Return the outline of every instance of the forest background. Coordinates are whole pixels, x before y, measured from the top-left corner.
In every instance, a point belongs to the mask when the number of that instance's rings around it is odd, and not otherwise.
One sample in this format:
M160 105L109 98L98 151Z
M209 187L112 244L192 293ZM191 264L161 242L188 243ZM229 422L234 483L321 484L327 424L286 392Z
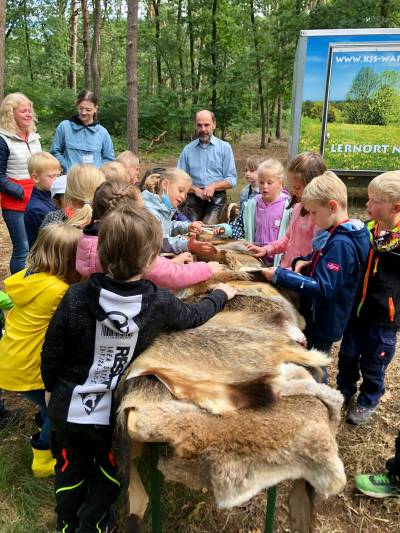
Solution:
M16 91L24 92L33 100L39 119L39 131L47 148L57 123L74 113L76 92L85 87L93 89L100 97L100 120L113 137L117 150L123 150L128 146L139 151L150 145L152 139L168 141L168 146L185 142L193 136L193 117L196 109L209 108L216 112L219 136L236 142L246 132L260 131L260 144L263 148L273 137L280 139L287 131L290 113L294 59L300 29L390 27L398 26L400 21L400 0L392 0L198 0L0 0L0 94Z

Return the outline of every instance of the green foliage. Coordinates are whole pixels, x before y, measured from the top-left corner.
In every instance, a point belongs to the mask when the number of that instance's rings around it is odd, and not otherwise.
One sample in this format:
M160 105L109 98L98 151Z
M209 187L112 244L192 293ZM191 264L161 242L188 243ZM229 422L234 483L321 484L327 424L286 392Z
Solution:
M382 85L375 93L371 99L368 106L369 122L371 124L382 125L386 126L392 121L397 120L399 109L398 102L399 104L399 98L395 90L391 87L387 85Z

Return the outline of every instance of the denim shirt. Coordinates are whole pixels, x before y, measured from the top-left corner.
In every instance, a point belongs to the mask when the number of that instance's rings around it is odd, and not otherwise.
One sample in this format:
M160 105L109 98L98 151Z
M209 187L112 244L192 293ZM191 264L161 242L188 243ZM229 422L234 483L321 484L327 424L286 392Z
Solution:
M228 181L232 187L235 187L237 182L237 175L233 153L230 144L213 136L212 135L210 142L205 144L196 139L184 147L178 160L177 166L186 172L191 176L194 186L204 188L211 183L222 180Z

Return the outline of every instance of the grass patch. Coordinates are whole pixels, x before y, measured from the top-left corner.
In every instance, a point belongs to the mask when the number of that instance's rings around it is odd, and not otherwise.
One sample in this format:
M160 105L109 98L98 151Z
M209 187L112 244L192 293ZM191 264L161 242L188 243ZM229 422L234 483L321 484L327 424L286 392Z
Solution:
M33 477L31 470L32 453L28 439L21 440L21 436L15 434L13 429L0 431L0 533L43 533L54 531L54 512L53 479L38 479Z
M400 137L400 124L394 124L385 126L339 123L329 123L327 129L330 137L325 144L325 162L329 168L357 170L367 170L372 169L387 170L399 168L399 154L390 153ZM301 137L299 151L314 150L319 151L321 128L321 120L303 117L301 125ZM356 145L390 145L386 153L333 153L330 148L334 143L337 147L338 143Z

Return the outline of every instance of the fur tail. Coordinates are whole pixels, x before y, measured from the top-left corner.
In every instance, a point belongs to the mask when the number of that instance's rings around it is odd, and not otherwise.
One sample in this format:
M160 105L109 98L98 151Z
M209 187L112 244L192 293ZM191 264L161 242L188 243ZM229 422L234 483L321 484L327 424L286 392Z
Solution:
M296 347L295 349L289 349L282 353L282 362L292 362L303 366L310 367L323 367L328 366L331 361L332 360L323 353L316 350L311 350L301 349Z

